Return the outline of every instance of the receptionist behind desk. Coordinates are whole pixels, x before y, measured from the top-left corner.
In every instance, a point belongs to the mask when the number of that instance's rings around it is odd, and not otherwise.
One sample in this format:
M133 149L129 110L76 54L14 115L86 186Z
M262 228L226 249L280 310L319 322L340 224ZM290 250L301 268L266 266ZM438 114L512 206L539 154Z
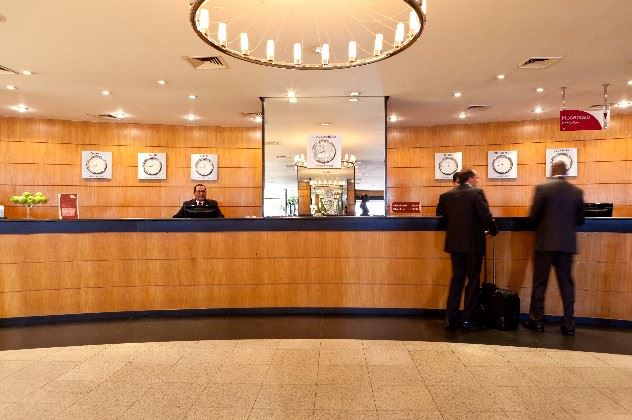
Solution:
M202 184L195 185L193 190L195 199L184 201L180 209L172 218L224 218L216 200L206 199L206 187Z

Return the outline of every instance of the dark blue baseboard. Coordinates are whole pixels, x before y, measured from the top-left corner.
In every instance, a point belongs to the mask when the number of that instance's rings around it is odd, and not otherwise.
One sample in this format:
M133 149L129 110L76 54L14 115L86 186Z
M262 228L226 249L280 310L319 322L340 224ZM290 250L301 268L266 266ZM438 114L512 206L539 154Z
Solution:
M262 316L312 315L319 316L336 315L359 316L377 316L381 317L396 316L409 316L433 318L443 318L445 310L439 309L396 308L220 308L216 309L196 309L112 312L23 317L8 318L0 319L0 327L30 326L35 325L71 322L84 322L104 320L115 320L149 318L167 318L217 316ZM579 317L575 319L577 325L585 325L624 328L632 328L632 321L583 317ZM545 322L561 322L561 316L545 316ZM521 314L521 320L528 320L528 314Z

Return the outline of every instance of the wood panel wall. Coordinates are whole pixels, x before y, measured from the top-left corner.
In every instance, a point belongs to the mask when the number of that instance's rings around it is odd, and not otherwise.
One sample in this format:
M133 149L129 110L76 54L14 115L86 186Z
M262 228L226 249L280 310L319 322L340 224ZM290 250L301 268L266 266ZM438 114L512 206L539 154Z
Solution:
M206 183L209 198L216 199L226 217L261 216L262 200L261 128L233 128L78 122L19 118L0 118L0 204L4 205L7 218L23 218L27 214L23 206L9 204L8 197L27 191L41 191L49 197L49 204L34 207L32 217L40 219L54 219L58 217L57 193L79 193L80 218L167 218L175 214L182 202L193 197L193 187L197 182L190 179L190 155L196 153L218 153L218 180ZM113 180L86 180L81 178L81 151L112 151ZM167 180L137 180L137 154L141 152L165 152L167 156Z
M601 131L560 132L558 119L465 125L398 128L389 127L387 137L388 205L394 201L421 201L423 216L434 216L436 203L440 194L451 187L451 181L438 181L434 179L434 153L463 151L463 165L477 170L480 176L480 186L484 189L493 212L496 216L527 216L535 186L545 178L545 149L550 148L561 148L572 147L578 149L578 177L569 179L584 190L586 202L614 202L614 217L632 217L632 115L613 116L609 129ZM518 150L518 178L513 180L491 180L487 178L487 151Z
M449 255L443 252L444 232L304 232L135 233L111 233L0 235L0 318L86 313L204 308L312 307L399 308L445 308L450 275ZM575 265L577 289L576 316L632 320L632 236L612 233L581 233L579 239L581 251ZM496 238L498 285L520 292L523 312L528 311L531 283L533 232L501 232ZM561 303L553 275L546 300L546 313L561 314Z

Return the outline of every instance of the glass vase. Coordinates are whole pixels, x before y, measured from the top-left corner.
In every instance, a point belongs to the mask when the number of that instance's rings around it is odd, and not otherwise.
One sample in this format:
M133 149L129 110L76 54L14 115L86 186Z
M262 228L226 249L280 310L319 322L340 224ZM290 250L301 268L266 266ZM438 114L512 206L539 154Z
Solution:
M26 208L26 217L27 219L31 219L31 210L32 206L27 206L29 205L25 206Z

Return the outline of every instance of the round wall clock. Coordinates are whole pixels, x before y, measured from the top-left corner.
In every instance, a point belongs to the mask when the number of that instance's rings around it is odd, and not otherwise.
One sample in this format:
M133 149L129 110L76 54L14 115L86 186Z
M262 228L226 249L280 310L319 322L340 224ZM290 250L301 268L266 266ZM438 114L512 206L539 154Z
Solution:
M457 172L458 168L458 162L454 157L450 156L446 156L441 159L438 164L438 168L441 173L445 175L452 175Z
M512 169L514 165L513 160L509 156L505 155L498 155L493 159L492 164L492 170L498 174L503 175L509 173Z
M322 164L326 164L330 162L335 158L337 150L335 144L329 140L325 139L322 139L315 142L312 146L312 155L314 159L318 162Z
M142 168L144 172L148 175L156 175L160 173L162 169L162 162L156 157L149 157L143 161Z
M196 173L200 175L201 176L207 176L211 174L214 170L215 168L213 162L208 158L204 157L197 160L194 165Z
M86 162L86 168L91 174L98 175L103 174L107 169L107 162L102 156L98 155L92 155Z
M552 164L556 161L562 161L565 165L567 170L569 170L573 165L573 161L572 157L568 154L563 152L558 153L552 157L550 163Z

